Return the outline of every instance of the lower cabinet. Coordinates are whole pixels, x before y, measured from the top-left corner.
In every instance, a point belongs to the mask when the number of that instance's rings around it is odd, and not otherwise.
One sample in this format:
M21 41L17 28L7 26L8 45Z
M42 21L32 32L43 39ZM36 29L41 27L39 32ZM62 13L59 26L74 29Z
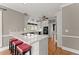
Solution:
M41 40L39 42L39 55L48 55L48 38L45 38Z
M39 42L34 42L36 43L32 44L32 51L31 49L32 55L39 55Z
M48 55L48 38L45 38L41 40L32 44L32 51L31 49L32 55Z

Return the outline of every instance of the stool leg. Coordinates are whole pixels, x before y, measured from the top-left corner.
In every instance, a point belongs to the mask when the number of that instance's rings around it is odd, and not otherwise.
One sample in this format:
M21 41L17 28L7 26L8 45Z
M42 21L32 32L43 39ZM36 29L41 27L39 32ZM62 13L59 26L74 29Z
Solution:
M11 54L12 52L13 47L11 43L10 47L11 45Z
M15 55L17 55L16 48L15 50Z
M16 45L14 45L13 48L13 54L16 55Z
M9 42L9 51L11 48L11 46Z
M16 47L16 55L21 55L17 49Z
M31 54L31 49L30 51L30 56Z
M11 53L14 54L14 45L12 45L11 49Z
M20 54L23 55L25 55L25 53Z
M15 45L15 55L17 55L17 50Z
M18 52L16 50L16 55L18 55Z
M18 50L16 48L16 55L18 55Z
M14 51L13 52L15 56L16 54L16 46L14 46Z
M10 42L9 45L9 50L11 50L11 46L12 47Z

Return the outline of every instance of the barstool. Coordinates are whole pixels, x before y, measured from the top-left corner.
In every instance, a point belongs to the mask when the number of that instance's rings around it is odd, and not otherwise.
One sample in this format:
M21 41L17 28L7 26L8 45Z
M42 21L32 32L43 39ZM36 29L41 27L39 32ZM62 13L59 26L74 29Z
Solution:
M16 46L22 44L23 42L19 40L15 41L13 41L12 44L12 54L16 55Z
M12 48L12 43L13 41L17 41L19 39L13 38L9 40L9 50L13 49Z
M33 47L25 43L22 44L17 46L16 47L17 54L24 55L26 54L24 53L28 53L26 52L30 51L30 56L31 54L31 47Z

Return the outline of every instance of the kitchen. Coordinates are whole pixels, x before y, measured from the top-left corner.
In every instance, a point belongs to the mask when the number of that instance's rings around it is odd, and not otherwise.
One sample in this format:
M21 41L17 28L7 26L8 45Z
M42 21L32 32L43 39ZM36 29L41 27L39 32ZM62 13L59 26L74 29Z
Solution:
M3 6L0 6L2 8L3 8L7 9L2 11L3 15L3 33L1 33L5 35L2 36L3 41L2 39L2 47L1 45L2 48L0 50L2 51L8 48L9 44L9 40L12 38L16 38L21 40L26 43L30 44L32 47L32 55L34 55L45 54L43 55L48 54L48 45L47 47L48 43L48 34L44 35L43 34L43 27L48 25L47 22L44 26L40 25L43 23L39 23L42 21L39 21L39 18L37 23L35 20L36 19L37 21L37 18L35 17L31 18L33 17L29 17L28 21L27 22L27 18L26 14L23 14L16 11ZM13 19L13 18L17 19L17 20L11 20L9 19ZM24 19L23 21L21 20L20 22L20 19ZM10 23L8 25L8 21L12 23ZM18 20L19 20L19 24L18 21ZM18 25L16 24L18 23ZM45 41L45 45L44 43ZM20 18L19 17L20 15ZM12 25L9 25L10 24Z
M46 27L46 25L43 26L39 26L40 25L40 23L36 23L35 21L33 21L33 19L30 19L30 18L28 19L29 21L27 21L27 25L25 26L26 28L24 28L24 32L10 32L10 34L11 36L31 45L32 46L31 53L32 53L32 55L48 55L48 33L43 33L46 30L42 28ZM46 29L47 31L48 32L48 29ZM45 21L45 22L48 22L48 21ZM48 28L48 25L47 25ZM38 20L36 19L36 20ZM43 23L43 24L45 24ZM35 26L37 26L35 27ZM26 23L25 23L26 24ZM42 24L42 23L41 23ZM47 24L47 23L46 23ZM40 28L41 27L41 28ZM39 33L40 32L40 33Z
M55 34L56 34L56 31L58 30L58 31L61 31L61 29L59 30L59 28L57 29L57 27L56 26L61 26L61 25L56 24L56 22L58 22L58 20L57 21L55 21L56 20L56 17L54 17L57 11L59 10L58 8L59 8L60 5L62 5L62 4L41 4L41 7L40 7L40 4L24 4L22 3L22 4L17 4L16 2L15 4L11 4L9 5L9 4L5 4L4 2L3 4L0 5L1 8L1 11L2 13L1 13L2 16L1 17L2 17L2 21L1 22L2 22L2 30L1 31L2 31L2 38L0 42L0 45L1 45L0 47L2 47L0 48L0 51L3 51L9 49L9 42L12 38L15 38L25 43L30 45L32 48L31 48L31 55L48 55L48 39L50 37L53 35L53 30L55 31ZM16 10L16 8L14 10L12 6L15 5L15 7L20 6L20 9L18 8L19 11ZM51 7L53 6L53 7L56 6L57 7L57 9L56 8L53 8L51 9ZM59 34L55 35L55 39L57 37L57 35L60 37ZM23 9L23 8L25 8L25 5L29 6L27 7L26 9ZM43 9L39 9L39 8L45 8L46 10ZM51 11L50 10L55 10L51 13ZM55 24L56 26L53 25L52 27L52 24ZM29 52L25 54L30 54ZM46 12L49 12L49 13L46 13ZM52 23L52 22L55 22L55 23ZM5 55L2 53L2 55ZM61 15L59 14L58 16ZM44 5L43 7L42 5ZM46 5L47 7L45 7ZM26 13L25 11L27 11ZM55 27L53 28L53 26ZM32 10L31 10L32 7ZM31 6L31 5L33 5ZM8 7L8 6L10 6ZM37 6L35 7L35 6ZM50 6L52 6L50 7ZM28 7L30 7L28 8ZM37 10L35 11L35 10ZM30 15L30 14L32 14ZM8 50L10 52L10 51ZM7 5L7 6L6 5ZM54 6L53 5L54 5ZM39 7L38 7L39 6ZM21 8L22 8L22 9ZM21 9L21 10L20 10ZM51 26L50 25L51 25ZM13 46L12 46L13 47ZM10 54L10 53L9 54Z

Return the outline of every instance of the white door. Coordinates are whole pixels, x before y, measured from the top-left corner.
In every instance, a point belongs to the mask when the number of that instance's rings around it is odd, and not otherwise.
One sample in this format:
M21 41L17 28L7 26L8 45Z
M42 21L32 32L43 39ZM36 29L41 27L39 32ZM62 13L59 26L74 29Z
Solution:
M2 11L0 9L0 47L2 47Z

